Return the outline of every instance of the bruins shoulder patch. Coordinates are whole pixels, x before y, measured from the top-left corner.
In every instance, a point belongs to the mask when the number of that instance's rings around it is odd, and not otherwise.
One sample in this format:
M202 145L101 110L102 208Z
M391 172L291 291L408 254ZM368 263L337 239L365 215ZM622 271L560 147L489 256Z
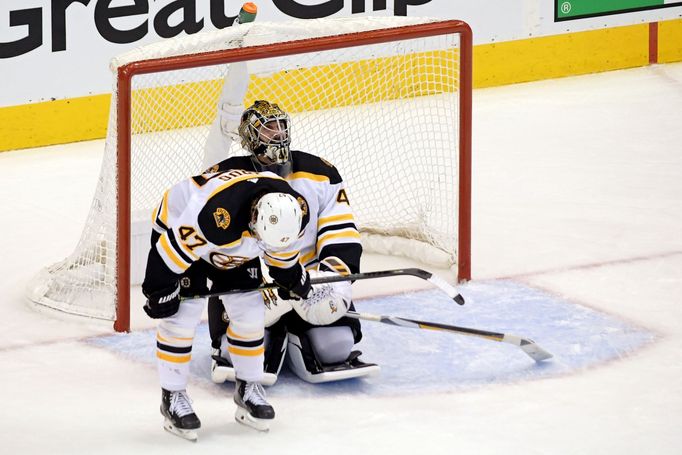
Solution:
M302 197L300 196L296 198L301 208L302 214L304 216L306 216L308 213L308 208L307 201Z
M221 207L216 209L213 215L217 226L222 229L228 229L229 225L230 225L231 219L229 212L225 209Z

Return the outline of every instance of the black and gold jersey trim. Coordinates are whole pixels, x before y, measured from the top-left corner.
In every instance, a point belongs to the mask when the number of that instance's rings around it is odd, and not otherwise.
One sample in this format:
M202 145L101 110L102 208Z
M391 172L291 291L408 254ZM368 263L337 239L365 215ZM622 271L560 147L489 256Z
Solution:
M332 231L338 231L346 229L352 229L357 231L357 226L353 223L343 223L345 224L329 225L328 225L318 230L318 236L322 235L327 232Z
M190 258L183 250L177 241L174 234L172 230L167 231L168 238L172 246L175 251L183 260L189 264L193 263L194 259Z
M307 174L314 176L323 177L329 180L331 185L342 183L342 179L337 169L332 164L320 157L301 151L291 151L293 164L292 173L291 178L295 178L297 174L303 177Z

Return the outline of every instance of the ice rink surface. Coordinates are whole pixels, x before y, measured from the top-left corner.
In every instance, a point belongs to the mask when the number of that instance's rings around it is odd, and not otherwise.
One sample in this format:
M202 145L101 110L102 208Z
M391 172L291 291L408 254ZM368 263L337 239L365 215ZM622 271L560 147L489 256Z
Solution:
M76 453L247 453L408 454L426 450L431 453L618 454L678 454L682 452L682 146L682 64L678 63L474 91L473 232L473 281L461 288L472 299L463 307L449 308L432 289L396 295L424 286L407 279L370 280L354 284L359 310L496 330L531 337L556 355L552 361L538 367L513 346L437 333L364 323L366 338L360 346L367 359L382 364L382 376L334 386L310 386L286 374L268 393L278 415L269 433L263 435L233 422L232 388L207 381L205 348L197 347L189 391L203 424L196 445L163 432L158 408L160 395L155 366L144 351L154 324L137 307L133 316L133 334L113 336L109 326L90 325L40 314L25 304L24 287L39 268L68 256L79 238L98 176L103 140L0 154L0 205L2 209L0 278L5 295L1 300L0 389L3 393L1 454ZM406 261L367 255L364 270L401 267Z

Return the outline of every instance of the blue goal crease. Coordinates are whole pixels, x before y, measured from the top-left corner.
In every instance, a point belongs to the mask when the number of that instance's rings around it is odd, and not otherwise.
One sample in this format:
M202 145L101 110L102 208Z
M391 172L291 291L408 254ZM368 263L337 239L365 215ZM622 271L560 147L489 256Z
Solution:
M607 314L572 303L545 292L514 281L501 280L484 283L471 282L459 287L468 303L462 307L454 304L450 298L438 290L419 291L356 301L357 312L388 315L474 328L530 338L555 356L550 360L536 364L518 346L444 332L397 327L368 321L362 321L363 340L355 347L363 352L362 360L381 365L381 373L377 376L316 385L305 383L284 367L277 382L267 393L272 396L324 396L344 394L355 395L384 396L465 390L486 385L515 382L569 374L630 354L655 339L652 333ZM155 363L155 330L146 330L121 336L114 335L87 339L87 343L115 351L120 355L135 361ZM210 382L211 350L207 324L203 322L197 329L190 368L193 380Z

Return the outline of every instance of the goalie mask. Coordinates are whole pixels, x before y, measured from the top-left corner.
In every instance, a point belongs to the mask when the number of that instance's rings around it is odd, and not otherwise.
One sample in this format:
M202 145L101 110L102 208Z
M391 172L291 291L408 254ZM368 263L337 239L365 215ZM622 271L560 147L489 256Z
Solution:
M267 193L256 200L252 206L251 221L249 225L251 231L265 251L281 251L292 245L299 237L303 220L303 212L298 200L288 193Z
M261 171L272 171L281 176L287 176L291 170L291 166L289 146L291 141L290 136L290 117L276 104L261 100L256 100L254 104L245 110L241 117L241 121L238 130L242 147L251 153L256 168Z

